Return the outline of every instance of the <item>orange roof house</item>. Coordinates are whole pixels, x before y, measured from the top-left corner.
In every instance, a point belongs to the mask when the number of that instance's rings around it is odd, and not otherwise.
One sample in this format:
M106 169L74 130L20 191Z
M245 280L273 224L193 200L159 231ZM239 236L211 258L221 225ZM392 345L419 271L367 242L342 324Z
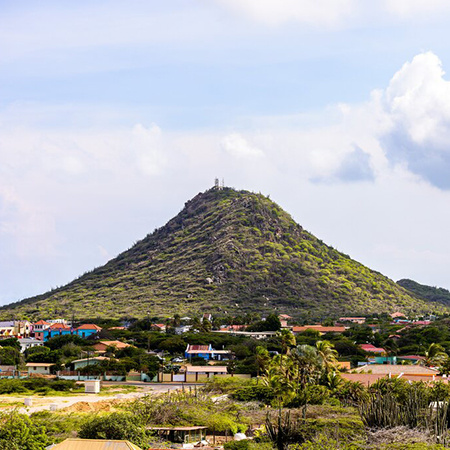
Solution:
M330 333L343 333L347 328L343 326L332 326L312 325L307 325L303 326L296 326L292 327L292 332L295 334L301 333L308 330L313 330L317 331L321 334Z
M114 341L101 341L92 346L95 350L95 351L100 353L106 351L107 347L114 347L119 350L129 347L130 347L130 345L126 343L116 340Z

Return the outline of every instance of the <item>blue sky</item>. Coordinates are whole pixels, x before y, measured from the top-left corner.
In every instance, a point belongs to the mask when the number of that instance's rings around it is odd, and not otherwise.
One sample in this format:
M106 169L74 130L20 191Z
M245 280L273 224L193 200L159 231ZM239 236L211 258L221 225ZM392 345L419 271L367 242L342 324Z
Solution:
M225 178L225 184L268 194L302 225L329 244L394 279L408 277L427 284L450 288L447 269L450 263L450 242L447 235L450 223L450 83L444 72L450 68L449 3L442 0L382 0L372 5L359 0L312 0L82 1L0 1L0 305L17 300L65 283L111 258L175 215L189 198L211 186L215 177Z

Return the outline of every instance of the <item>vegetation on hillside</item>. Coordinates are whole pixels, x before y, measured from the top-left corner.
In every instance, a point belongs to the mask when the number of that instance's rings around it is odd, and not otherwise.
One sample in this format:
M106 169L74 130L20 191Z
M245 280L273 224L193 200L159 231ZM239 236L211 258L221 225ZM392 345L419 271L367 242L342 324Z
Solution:
M444 288L429 286L421 284L409 279L402 279L396 282L404 288L422 298L431 302L435 302L440 303L446 306L450 306L450 291Z
M430 311L430 306L381 274L373 271L327 245L306 231L275 203L263 195L226 188L222 190L211 189L194 197L175 218L103 266L83 275L69 284L42 295L3 307L0 316L45 317L73 313L77 316L145 317L149 312L153 315L170 315L175 311L181 314L192 314L200 312L241 312L255 311L267 313L276 309L298 316L303 315L318 318L346 313L389 312L399 309L406 312Z

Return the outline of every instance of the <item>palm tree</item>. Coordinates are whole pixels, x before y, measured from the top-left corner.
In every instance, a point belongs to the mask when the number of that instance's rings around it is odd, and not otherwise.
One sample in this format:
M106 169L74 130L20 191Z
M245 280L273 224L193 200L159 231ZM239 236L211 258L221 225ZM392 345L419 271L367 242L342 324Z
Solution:
M261 370L262 371L264 371L268 361L270 359L268 351L265 347L259 346L257 346L255 350L255 358L257 366L257 375L259 378Z
M278 331L276 335L280 342L283 354L288 354L291 347L295 346L296 342L295 336L293 334L290 330L286 329L281 329L283 330Z
M336 367L337 363L337 359L338 353L334 348L334 347L327 339L322 341L317 341L316 346L317 352L322 361L325 371L328 372L332 369Z
M429 345L429 346L425 354L425 364L428 366L434 366L442 364L448 357L448 356L444 348L439 344L433 343Z
M318 352L317 348L309 345L299 345L291 351L291 355L297 366L297 380L299 385L303 388L309 383L315 381L319 378L323 368L323 361Z

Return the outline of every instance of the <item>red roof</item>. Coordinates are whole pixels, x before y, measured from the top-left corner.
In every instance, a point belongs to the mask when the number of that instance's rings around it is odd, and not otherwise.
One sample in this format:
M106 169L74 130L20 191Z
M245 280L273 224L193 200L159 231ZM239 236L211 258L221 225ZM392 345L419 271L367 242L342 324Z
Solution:
M209 345L189 345L188 347L188 351L192 351L190 350L197 351L208 351L210 349Z
M67 325L62 323L54 323L48 328L55 329L69 329L71 328Z
M407 355L403 356L398 356L397 358L401 359L414 360L425 360L425 357L417 355Z
M40 320L33 325L49 325L51 324L47 322L41 319L42 320Z
M405 314L404 314L400 312L394 312L396 313L392 313L389 315L393 318L397 318L402 317L406 318Z
M341 333L345 331L347 327L341 326L332 326L312 325L307 325L303 326L296 326L292 327L292 331L295 333L299 333L303 332L307 330L314 330L320 332L318 333L336 332Z
M79 330L91 330L93 329L101 332L102 328L94 324L83 324L76 329Z
M360 346L364 351L374 353L386 353L385 349L376 347L371 344L361 344Z

